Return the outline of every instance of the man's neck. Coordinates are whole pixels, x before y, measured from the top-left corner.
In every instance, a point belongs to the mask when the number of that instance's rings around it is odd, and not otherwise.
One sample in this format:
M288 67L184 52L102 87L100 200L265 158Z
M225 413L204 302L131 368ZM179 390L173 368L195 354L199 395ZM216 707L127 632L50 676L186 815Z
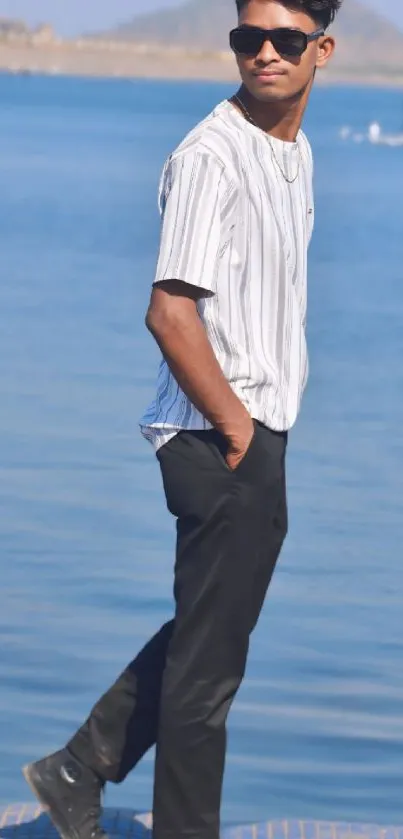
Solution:
M303 116L307 105L311 86L293 99L285 102L278 102L263 103L253 97L243 84L237 94L252 119L259 128L276 138L288 142L295 142L302 123Z

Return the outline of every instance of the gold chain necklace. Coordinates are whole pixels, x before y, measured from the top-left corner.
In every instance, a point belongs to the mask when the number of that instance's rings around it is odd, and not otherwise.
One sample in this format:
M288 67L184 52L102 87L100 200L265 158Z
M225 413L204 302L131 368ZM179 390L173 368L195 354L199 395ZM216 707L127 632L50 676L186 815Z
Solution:
M299 175L301 163L301 154L298 142L297 145L299 154L298 167L296 175L291 180L283 169L276 155L274 147L270 135L265 133L270 145L272 156L284 179L287 183L292 184L296 181ZM262 130L250 114L245 105L238 95L234 95L232 98L238 105L245 119L260 130Z

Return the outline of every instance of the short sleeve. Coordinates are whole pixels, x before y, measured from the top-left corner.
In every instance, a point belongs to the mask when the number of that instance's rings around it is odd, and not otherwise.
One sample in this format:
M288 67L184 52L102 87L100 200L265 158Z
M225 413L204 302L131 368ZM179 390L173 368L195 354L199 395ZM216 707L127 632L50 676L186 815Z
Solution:
M163 174L160 196L160 205L162 220L160 248L155 283L176 279L215 294L220 253L225 239L225 220L228 213L234 191L234 186L226 174L225 165L207 151L188 151L168 160Z

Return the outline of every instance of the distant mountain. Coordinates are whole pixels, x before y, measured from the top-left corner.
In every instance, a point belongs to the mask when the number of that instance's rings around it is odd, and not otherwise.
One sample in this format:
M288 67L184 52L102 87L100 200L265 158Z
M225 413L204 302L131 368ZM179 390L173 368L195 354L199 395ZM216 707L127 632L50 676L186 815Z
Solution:
M201 49L211 51L228 49L228 33L236 21L235 0L190 0L173 8L138 16L107 33L98 33L103 37L176 46L184 46L189 51ZM338 49L334 64L335 68L346 72L363 71L366 67L373 73L398 72L403 70L403 33L367 7L359 0L347 0L332 30L338 39Z

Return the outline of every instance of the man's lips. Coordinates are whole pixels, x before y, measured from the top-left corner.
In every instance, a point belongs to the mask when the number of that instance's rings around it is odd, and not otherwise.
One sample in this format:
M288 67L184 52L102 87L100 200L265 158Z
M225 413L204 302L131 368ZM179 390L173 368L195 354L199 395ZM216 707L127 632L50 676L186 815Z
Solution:
M277 77L285 75L285 72L280 70L273 70L271 71L256 71L252 74L256 77L260 79L264 79L277 78Z

